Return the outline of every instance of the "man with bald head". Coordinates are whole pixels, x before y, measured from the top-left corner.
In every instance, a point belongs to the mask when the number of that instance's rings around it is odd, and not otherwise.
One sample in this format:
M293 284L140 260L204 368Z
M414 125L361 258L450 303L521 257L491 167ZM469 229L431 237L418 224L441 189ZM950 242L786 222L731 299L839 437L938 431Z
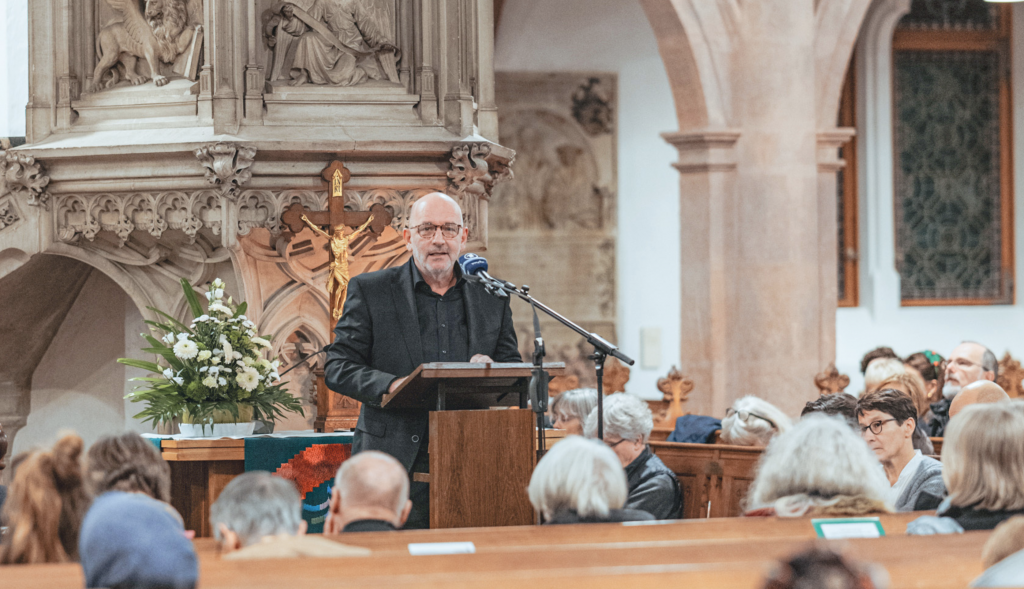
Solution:
M994 354L986 347L976 342L964 341L954 349L948 358L944 374L945 380L942 392L944 398L931 405L932 412L935 416L929 424L930 435L934 437L942 437L950 416L949 411L951 403L964 387L978 381L995 381L998 374L998 363Z
M402 527L408 517L413 504L409 499L409 481L406 471L398 461L389 455L375 451L367 451L356 455L344 462L337 472L324 530L327 534L376 531L393 531Z
M1010 400L1009 396L1002 387L994 382L982 380L970 384L964 387L953 399L950 405L948 413L951 419L967 406L973 404L996 403Z
M395 457L411 478L413 472L428 472L428 410L395 410L380 408L385 394L395 390L418 365L428 362L521 362L508 299L498 299L488 294L480 284L465 281L457 261L469 239L458 202L437 191L421 197L412 205L403 237L412 258L401 266L358 275L351 279L343 314L335 328L335 341L327 349L324 380L330 389L363 402L353 441L353 454L374 449ZM425 483L411 482L410 499L414 505L405 528L429 528L429 486Z

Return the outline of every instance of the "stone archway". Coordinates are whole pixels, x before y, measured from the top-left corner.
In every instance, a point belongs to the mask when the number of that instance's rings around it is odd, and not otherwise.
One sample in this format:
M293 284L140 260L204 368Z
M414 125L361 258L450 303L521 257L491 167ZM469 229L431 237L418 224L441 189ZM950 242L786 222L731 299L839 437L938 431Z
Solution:
M768 398L792 415L815 394L812 377L835 357L836 265L835 173L842 165L836 150L853 132L835 127L843 78L869 0L740 3L733 0L640 0L654 30L675 98L680 131L664 135L679 151L682 281L681 368L694 379L698 393L691 401L692 410L720 416L736 397L751 393Z

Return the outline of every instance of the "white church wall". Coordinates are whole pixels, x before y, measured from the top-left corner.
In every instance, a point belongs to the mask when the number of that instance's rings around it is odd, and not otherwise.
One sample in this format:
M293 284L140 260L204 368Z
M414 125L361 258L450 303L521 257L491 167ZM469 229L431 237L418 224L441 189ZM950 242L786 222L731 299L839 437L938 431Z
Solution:
M33 375L30 412L26 426L14 437L13 453L52 443L61 431L71 430L81 435L87 446L104 434L124 430L127 425L125 417L125 369L115 361L125 353L126 309L134 306L121 288L99 271L93 271ZM139 330L133 325L137 339Z
M1007 349L1019 359L1024 353L1024 308L1019 287L1014 305L968 306L901 307L899 277L895 269L894 201L891 140L890 136L866 142L860 160L862 167L859 186L861 280L860 307L842 308L837 311L837 368L851 377L850 393L863 389L863 379L859 372L859 360L865 352L880 345L887 345L903 356L925 349L932 349L945 357L962 340L969 339L984 343L1000 358ZM1012 81L1014 138L1015 275L1018 286L1024 275L1024 192L1021 188L1024 177L1024 115L1021 111L1024 100L1024 6L1013 5ZM858 99L872 101L871 106L880 109L877 119L890 125L891 85L889 75L875 75L869 84L857 84L862 92ZM862 62L891 63L891 45L880 42L871 47L861 47ZM858 123L858 135L863 138L871 136L870 122L861 117ZM860 115L870 105L861 103ZM871 37L862 30L861 41Z
M25 106L28 100L28 79L27 0L3 0L0 4L0 137L25 136Z
M679 361L679 173L671 166L678 154L659 134L678 129L670 87L650 25L637 0L518 0L506 2L496 40L494 68L498 71L605 71L618 73L618 144L617 317L618 345L638 363L633 367L627 390L648 398L661 398L655 382ZM641 349L641 330L653 329L661 332L647 348ZM543 292L535 293L543 301Z

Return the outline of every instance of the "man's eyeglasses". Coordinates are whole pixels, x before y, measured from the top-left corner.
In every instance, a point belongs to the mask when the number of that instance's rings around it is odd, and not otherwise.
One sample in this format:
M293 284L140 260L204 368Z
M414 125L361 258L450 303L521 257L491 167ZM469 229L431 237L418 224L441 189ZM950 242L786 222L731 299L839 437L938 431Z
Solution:
M883 428L884 424L889 422L898 421L898 420L894 418L889 419L876 421L866 426L859 427L862 434L870 430L873 434L878 435L880 434Z
M429 223L425 223L409 229L416 231L421 238L428 239L433 237L438 229L445 239L453 239L458 236L461 225L453 223L446 223L442 225L436 225Z
M614 448L618 445L626 441L628 441L627 440L623 438L616 442L612 443L607 443L606 441L607 444L610 448Z
M774 421L761 415L744 410L737 412L731 407L726 410L726 417L736 414L740 420L746 422L749 417L756 417L769 423L773 429L778 429Z

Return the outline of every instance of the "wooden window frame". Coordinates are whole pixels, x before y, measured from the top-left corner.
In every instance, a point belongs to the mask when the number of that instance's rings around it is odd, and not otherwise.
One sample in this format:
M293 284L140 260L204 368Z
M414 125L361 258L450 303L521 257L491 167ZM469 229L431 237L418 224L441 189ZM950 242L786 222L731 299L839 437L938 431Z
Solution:
M976 298L918 299L901 299L901 307L926 306L956 306L1015 305L1016 297L1014 262L1013 150L1012 135L1013 127L1011 81L1012 14L1010 5L1005 4L997 7L999 11L999 26L996 30L978 31L907 30L897 27L893 37L891 73L893 130L895 131L896 106L895 101L895 53L902 50L913 51L997 51L1002 53L1003 70L999 84L1000 145L1000 198L1001 264L1002 280L1008 281L1010 292L1009 300ZM894 241L899 231L896 221L896 188L894 179L893 189L894 201ZM893 165L897 165L896 136L893 132Z
M843 241L841 254L844 290L838 293L838 307L856 307L859 303L859 248L858 198L857 138L854 134L842 147L842 156L845 163L842 173L843 205ZM838 127L856 128L856 92L854 59L851 57L842 89L838 117Z

